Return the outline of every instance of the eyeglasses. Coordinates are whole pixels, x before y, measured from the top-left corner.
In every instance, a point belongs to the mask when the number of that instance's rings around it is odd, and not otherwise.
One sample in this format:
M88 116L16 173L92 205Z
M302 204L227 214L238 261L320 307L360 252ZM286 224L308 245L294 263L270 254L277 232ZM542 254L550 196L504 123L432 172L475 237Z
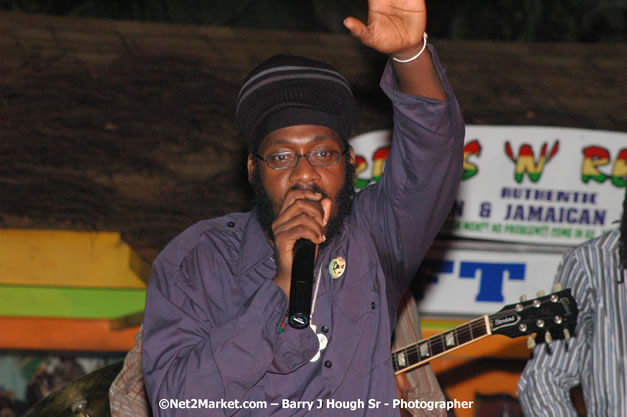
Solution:
M257 158L263 160L271 169L280 170L288 169L296 167L301 157L305 157L311 166L320 167L325 167L335 165L343 155L347 154L348 148L346 148L341 152L333 150L314 150L305 154L301 154L294 152L280 152L270 154L264 158L257 153L255 155Z

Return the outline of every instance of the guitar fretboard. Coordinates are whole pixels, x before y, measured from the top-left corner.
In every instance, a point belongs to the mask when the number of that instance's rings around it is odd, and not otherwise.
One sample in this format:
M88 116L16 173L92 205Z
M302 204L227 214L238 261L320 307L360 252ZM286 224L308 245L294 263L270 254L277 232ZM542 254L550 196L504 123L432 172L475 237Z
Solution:
M394 372L404 371L421 365L451 350L458 348L475 340L489 335L487 320L487 316L483 316L472 321L463 324L450 330L420 341L419 342L397 350L392 353L392 359Z

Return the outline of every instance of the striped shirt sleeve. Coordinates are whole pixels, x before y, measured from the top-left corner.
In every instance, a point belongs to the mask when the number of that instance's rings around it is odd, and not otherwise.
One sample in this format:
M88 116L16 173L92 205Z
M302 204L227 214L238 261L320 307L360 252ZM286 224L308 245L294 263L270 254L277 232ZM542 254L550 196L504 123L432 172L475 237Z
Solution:
M560 267L555 281L561 283L564 288L571 288L574 297L579 307L579 313L575 336L568 341L562 340L556 341L549 346L541 344L535 347L532 358L527 364L521 376L518 386L518 395L526 417L565 417L578 415L570 398L570 389L581 383L581 376L591 374L590 341L592 330L592 302L593 296L588 275L589 271L581 261L582 249L577 248L566 255Z
M627 354L627 291L624 277L627 273L620 261L620 229L614 230L579 246L566 255L555 279L566 288L571 288L579 310L578 321L574 338L568 341L558 341L550 346L550 354L544 345L536 347L533 357L528 363L519 382L518 389L520 401L527 416L577 416L571 402L569 392L571 387L581 383L587 416L627 416Z

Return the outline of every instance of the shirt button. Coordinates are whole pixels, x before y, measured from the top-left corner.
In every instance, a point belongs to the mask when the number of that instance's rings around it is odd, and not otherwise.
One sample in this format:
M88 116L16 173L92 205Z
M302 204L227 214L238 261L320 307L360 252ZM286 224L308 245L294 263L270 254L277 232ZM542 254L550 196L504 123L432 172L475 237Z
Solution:
M235 222L231 221L230 220L227 224L227 225L229 228L233 228L235 226Z
M332 366L332 362L329 360L328 360L324 362L324 366L327 368L331 368Z
M375 310L376 309L376 305L375 302L372 302L371 305L372 310Z
M322 329L322 332L326 334L326 332L327 334L329 330L327 326L322 326L321 331Z

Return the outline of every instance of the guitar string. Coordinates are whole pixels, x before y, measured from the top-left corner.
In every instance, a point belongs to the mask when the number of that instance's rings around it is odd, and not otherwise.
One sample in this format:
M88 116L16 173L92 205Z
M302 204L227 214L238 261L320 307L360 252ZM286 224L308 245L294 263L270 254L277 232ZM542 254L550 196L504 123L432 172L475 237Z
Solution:
M423 356L417 351L421 345L428 344L430 348L440 347L440 350L434 354L444 353L451 348L459 346L458 340L468 337L467 341L471 341L488 333L485 324L485 317L481 317L470 322L437 335L431 337L422 342L419 342L413 345L395 352L394 351L393 358L397 363L399 355L405 353L408 358L411 355L416 355L419 361ZM452 333L456 336L455 345L450 346L448 350L444 338L447 333ZM489 317L495 318L503 317L512 313L509 311L503 311L495 314ZM473 337L473 330L483 332ZM401 367L395 362L395 367L402 369L412 364ZM434 356L432 348L430 354L424 358Z
M481 334L477 334L477 337L487 334L487 331L484 318L479 318L471 322L453 329L447 332L429 338L424 341L394 353L396 359L400 354L405 353L408 355L417 354L419 358L423 356L418 353L419 346L427 343L433 348L435 343L439 344L444 349L436 353L437 354L447 351L444 338L445 333L455 332L458 340L462 338L470 336L469 341L473 340L473 334L477 331L484 332ZM433 354L428 355L433 357Z
M423 342L419 342L418 345L421 345L425 343L428 343L433 346L435 342L445 346L444 337L446 333L454 332L458 340L463 337L467 337L470 332L470 340L474 339L473 334L473 330L485 330L485 321L483 316L472 321L437 335L430 337ZM504 312L499 312L490 316L492 318L496 318L509 315L511 310ZM417 349L417 345L413 345L396 353L411 352ZM483 336L485 332L476 336Z
M403 350L404 351L408 351L412 349L416 349L418 344L419 345L426 343L433 344L438 338L440 342L444 342L442 338L444 334L454 332L458 336L467 337L465 336L471 335L477 330L485 331L485 323L483 319L479 319L462 326L451 329L451 330L438 335L433 336L427 339L421 343L415 344ZM476 336L480 336L486 333L481 334Z

